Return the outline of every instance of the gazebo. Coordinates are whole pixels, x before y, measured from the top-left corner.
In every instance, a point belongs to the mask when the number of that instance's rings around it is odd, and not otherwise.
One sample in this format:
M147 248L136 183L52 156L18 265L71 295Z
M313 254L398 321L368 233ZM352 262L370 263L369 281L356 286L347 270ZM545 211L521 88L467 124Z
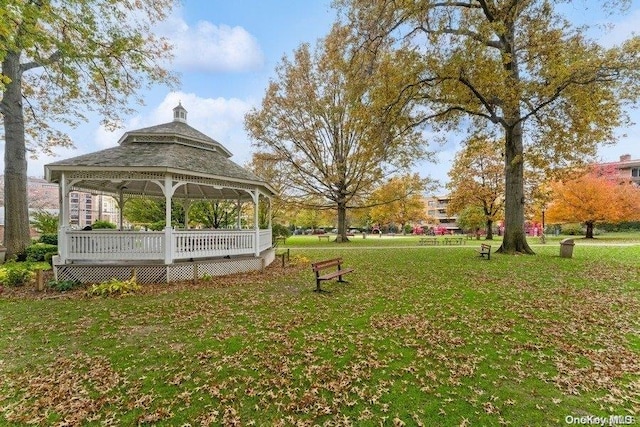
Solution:
M230 160L231 154L223 145L187 124L187 110L180 104L173 109L174 116L171 122L128 132L122 136L115 147L45 165L46 180L59 184L61 206L58 239L58 255L53 260L57 280L78 280L85 283L98 282L115 277L123 279L130 277L134 268L138 282L168 282L263 269L275 259L272 244L270 202L274 192L270 185ZM116 199L121 212L128 199L139 197L165 200L165 226L163 231L123 230L121 213L118 230L77 230L70 225L70 194L72 190L112 196ZM238 211L238 221L233 229L189 229L189 206L193 201L212 201L233 201ZM185 214L184 227L173 227L171 220L172 200L183 203ZM253 223L248 227L240 221L242 207L246 202L252 205ZM259 224L259 207L268 208L267 224Z

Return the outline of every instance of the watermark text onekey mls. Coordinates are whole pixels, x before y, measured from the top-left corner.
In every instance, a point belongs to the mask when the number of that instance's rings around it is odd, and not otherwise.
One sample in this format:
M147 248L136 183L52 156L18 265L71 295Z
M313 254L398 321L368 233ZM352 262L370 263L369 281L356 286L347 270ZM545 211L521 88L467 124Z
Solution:
M598 416L591 415L583 416L577 416L567 415L565 418L565 422L570 425L589 425L604 426L627 425L636 425L636 417L629 415L620 415Z

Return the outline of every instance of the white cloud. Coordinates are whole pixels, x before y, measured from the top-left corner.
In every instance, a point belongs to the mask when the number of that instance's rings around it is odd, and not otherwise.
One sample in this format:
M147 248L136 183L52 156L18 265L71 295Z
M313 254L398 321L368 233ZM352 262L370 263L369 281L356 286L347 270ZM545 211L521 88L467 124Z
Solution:
M116 142L124 132L137 129L169 122L173 120L173 108L180 103L187 111L187 124L219 142L233 154L232 160L237 163L242 164L250 159L251 151L250 142L244 130L244 116L253 105L249 102L235 98L202 98L193 93L171 92L165 96L158 106L145 115L132 118L126 125L124 130L117 131L115 135L110 136L105 132L97 132L97 135L114 142L109 146L114 146Z
M207 21L199 21L194 27L190 27L182 18L178 9L177 14L161 25L159 31L172 42L175 48L173 66L177 71L212 72L246 71L259 69L264 64L264 55L255 37L242 27L237 26L217 25Z
M202 98L192 93L173 92L166 95L159 105L145 114L135 116L122 125L124 127L111 132L98 125L93 129L84 129L85 138L79 138L77 134L72 135L76 144L76 149L56 149L56 156L41 156L37 159L30 159L28 166L28 176L42 177L44 173L44 165L53 162L117 146L117 142L125 132L169 122L173 120L173 109L180 102L188 112L187 121L189 125L219 142L233 154L232 160L242 166L251 159L252 147L244 129L244 116L253 106L251 102L235 98L228 99L222 98ZM0 167L4 166L0 158Z
M180 102L188 112L187 123L191 126L219 142L233 154L232 160L241 165L250 159L251 151L251 145L244 129L244 116L253 105L249 102L236 98L202 98L192 93L174 92L168 94L152 114L153 124L164 123L173 119L173 108Z

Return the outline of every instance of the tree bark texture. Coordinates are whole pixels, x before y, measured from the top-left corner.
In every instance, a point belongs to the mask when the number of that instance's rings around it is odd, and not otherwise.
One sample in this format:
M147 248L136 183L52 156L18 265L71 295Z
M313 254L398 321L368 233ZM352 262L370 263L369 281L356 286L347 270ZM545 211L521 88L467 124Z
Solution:
M344 242L348 241L346 230L346 214L347 210L346 203L340 201L337 206L338 225L338 229L337 242Z
M1 106L5 135L5 171L4 190L5 204L4 208L5 216L5 225L4 244L7 249L7 257L11 257L24 252L30 241L27 183L27 166L25 132L22 98L22 72L20 62L20 54L16 52L7 52L2 64L2 73L12 80L7 84L2 97Z
M493 235L492 230L493 224L493 220L489 219L486 222L486 240L493 240Z
M524 166L522 132L521 122L517 122L514 126L505 128L505 188L508 189L505 193L505 225L503 241L501 246L497 252L511 254L518 253L535 254L529 246L526 239L526 235L524 227L524 209L525 205L524 188Z
M586 227L586 234L585 238L593 239L594 237L594 222L592 221L588 221L585 223Z

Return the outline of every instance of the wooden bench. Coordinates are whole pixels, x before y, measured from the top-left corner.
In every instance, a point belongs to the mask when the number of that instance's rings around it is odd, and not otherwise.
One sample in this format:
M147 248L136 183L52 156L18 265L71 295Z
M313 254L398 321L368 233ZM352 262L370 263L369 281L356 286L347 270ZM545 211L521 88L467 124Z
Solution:
M327 242L328 242L331 236L332 235L325 234L323 235L318 235L318 239L320 240L324 239L323 238L327 240Z
M485 257L489 260L490 260L491 250L491 245L486 244L482 243L480 249L476 251L478 252L480 257L484 258Z
M337 282L347 282L342 277L342 276L355 270L352 268L342 268L342 258L336 258L334 259L325 260L313 263L311 265L316 277L316 287L315 292L322 292L321 285L322 281L338 278ZM321 274L321 271L333 267L337 267L336 271L333 271L325 274Z
M275 239L276 247L279 243L286 244L286 241L287 237L285 236L276 236Z

